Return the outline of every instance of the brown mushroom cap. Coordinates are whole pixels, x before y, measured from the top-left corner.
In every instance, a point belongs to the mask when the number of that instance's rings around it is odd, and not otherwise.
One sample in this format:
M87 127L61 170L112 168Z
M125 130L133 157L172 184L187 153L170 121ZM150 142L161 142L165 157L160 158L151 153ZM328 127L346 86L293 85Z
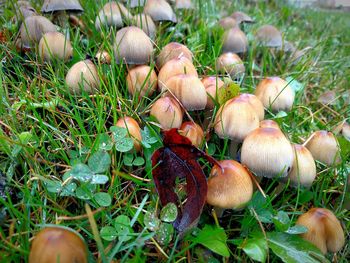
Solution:
M162 48L162 49L157 58L156 64L157 64L158 69L160 69L169 61L173 59L177 59L181 57L186 57L192 64L192 59L193 55L191 51L184 45L176 42L171 42Z
M110 64L112 59L110 54L105 50L101 50L96 53L95 57L99 63L106 64Z
M235 27L239 24L237 22L234 18L230 17L226 17L219 20L219 25L226 30L226 29L230 29Z
M147 0L147 1L144 7L144 13L151 16L154 22L155 21L168 21L175 22L177 21L176 16L173 10L169 4L169 3L164 0Z
M330 132L321 130L313 133L310 138L306 144L306 148L310 151L314 159L326 164L326 165L330 166L335 163L336 164L340 162L340 150L335 136Z
M234 12L231 16L233 18L237 21L238 24L243 23L253 23L254 21L250 16L245 13L240 11L238 11Z
M29 256L29 263L48 262L73 262L88 263L88 252L87 247L85 243L82 238L72 231L62 227L56 226L57 227L50 226L43 229L37 234L32 242L31 248Z
M216 165L212 168L208 182L207 203L216 207L227 209L239 209L243 207L251 200L253 193L253 185L252 180L249 174L245 168L239 163L233 160L225 160L223 161L219 161L220 167Z
M45 0L41 10L42 13L49 13L59 11L76 11L80 12L84 11L78 0Z
M96 29L100 31L103 27L110 27L114 26L117 28L122 28L124 24L124 20L123 22L124 17L130 18L132 16L131 15L127 9L122 3L118 3L114 1L105 4L98 14L95 21L95 25Z
M179 131L180 134L186 137L191 141L193 145L197 147L201 146L202 143L204 139L204 133L202 128L198 124L191 121L183 122L180 128Z
M259 118L259 121L262 121L264 118L264 107L262 103L255 95L246 93L243 93L239 95L239 99L240 98L248 102L250 105L256 112Z
M257 41L264 46L269 47L281 47L283 44L282 39L282 35L280 31L275 27L271 25L263 25L257 30L256 35Z
M200 80L194 75L181 74L172 77L167 80L163 89L171 92L164 94L167 96L174 96L181 102L185 109L189 111L196 110L200 110L204 109L207 103L207 95L204 86Z
M117 121L116 126L119 127L125 128L127 129L130 136L133 139L134 143L134 147L137 152L139 152L141 149L141 143L142 139L140 126L139 125L136 120L130 117L126 116L127 117L121 118Z
M210 77L206 77L201 80L206 90L207 96L207 103L206 108L209 109L213 109L215 105L215 101L217 100L217 90L223 86L225 84L224 83L219 77L213 76L208 76Z
M255 94L262 102L265 108L270 108L271 106L272 111L277 112L282 110L284 111L288 111L292 108L294 101L295 94L292 88L288 83L288 82L278 77L269 77L262 80L258 85L255 90Z
M149 15L143 14L138 14L134 16L135 25L143 30L150 38L154 38L156 34L156 26L152 19Z
M245 165L258 176L261 176L270 178L279 176L282 177L286 177L292 166L294 158L293 149L289 141L280 130L273 128L258 128L253 131L244 139L241 150L241 162Z
M147 64L152 56L153 49L153 45L149 37L138 27L131 26L129 27L125 27L119 30L116 35L116 39L114 44L115 58L117 63L120 63L121 59L124 63L131 64Z
M259 127L262 128L274 128L280 130L280 128L278 124L276 124L278 123L272 120L263 120L261 121L260 122Z
M238 27L233 27L235 28L230 29L225 33L223 45L222 49L222 53L233 52L231 53L236 53L238 54L247 52L248 48L248 40L245 33Z
M219 56L216 61L216 67L218 71L222 71L229 74L232 78L240 77L245 71L245 67L243 63L243 62L238 55L230 52L229 53L225 53Z
M345 243L344 232L339 221L336 217L330 210L323 208L312 208L307 212L299 217L296 224L305 226L309 231L301 235L302 237L312 243L322 251L326 255L327 251L335 253L342 249Z
M127 76L127 85L129 92L133 95L139 93L140 98L141 97L147 95L149 96L153 94L157 87L157 76L154 70L149 66L145 65L141 65L131 69L130 70Z
M257 113L248 102L244 99L238 96L229 100L223 105L220 108L217 114L215 119L214 124L215 133L221 138L228 138L236 142L242 142L247 135L252 131L259 127L259 118Z
M72 57L73 53L73 49L71 44L69 40L62 33L58 32L49 32L44 34L39 43L39 54L42 59L46 61L51 61L54 59L58 59L63 61L67 61Z
M176 100L170 97L162 97L155 101L151 108L150 115L155 117L158 121L163 129L179 128L181 126L183 118L183 112L180 106Z

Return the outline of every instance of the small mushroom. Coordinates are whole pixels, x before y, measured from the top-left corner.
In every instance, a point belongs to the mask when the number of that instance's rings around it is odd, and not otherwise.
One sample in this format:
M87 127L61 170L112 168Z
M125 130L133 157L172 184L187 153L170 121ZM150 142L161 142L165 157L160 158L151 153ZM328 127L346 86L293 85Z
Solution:
M149 62L152 55L153 49L153 45L149 37L138 27L131 26L129 27L125 27L121 29L116 33L116 37L114 47L116 63L120 63L120 62L128 64L145 64Z
M258 85L255 90L255 94L262 102L265 108L271 108L273 112L284 111L290 111L293 105L294 101L295 94L293 89L288 83L288 82L278 77L269 77L262 80Z
M119 28L123 27L125 18L131 18L131 15L127 9L122 3L118 3L118 2L113 1L105 4L98 14L95 21L95 26L98 31L101 31L102 28L107 27L114 27Z
M235 28L230 29L225 33L222 51L224 53L230 52L238 54L243 54L247 52L248 48L248 41L245 33L238 27L233 27Z
M156 64L158 69L160 70L167 62L173 59L177 59L181 57L186 57L192 64L192 59L193 55L191 51L184 45L176 42L171 42L162 48L162 49L157 58Z
M250 16L245 13L240 11L238 11L234 12L231 16L234 20L235 19L238 24L245 23L253 23L254 21Z
M157 87L157 76L154 70L154 69L149 66L145 65L141 65L130 69L126 79L127 83L127 87L129 91L129 93L133 95L137 94L141 97L146 96L144 95L151 96L156 89Z
M262 46L275 48L280 47L283 45L282 36L281 32L275 27L271 25L263 25L257 30L256 34L256 38L257 40Z
M219 20L219 24L222 28L226 30L231 29L237 26L238 24L236 20L234 18L230 17L227 17L223 18Z
M292 186L296 187L300 186L305 187L310 187L315 179L316 177L316 167L314 159L312 155L308 149L302 145L293 144L294 154L294 159L292 168L288 176L290 180Z
M344 122L342 128L341 132L345 139L346 138L349 142L350 140L350 126L348 122Z
M95 57L99 63L104 64L111 64L111 61L112 59L110 55L106 50L101 50L103 51L98 51L95 56Z
M162 97L155 101L151 108L150 113L151 116L155 117L160 124L163 130L164 129L178 128L181 126L183 119L183 112L180 106L176 100L170 97Z
M25 1L18 1L15 4L16 9L15 10L15 17L16 21L22 21L26 19L26 18L30 16L34 16L38 15L36 11L29 2Z
M100 84L100 82L97 69L94 63L89 60L85 60L76 63L71 67L67 73L65 80L66 83L69 88L71 93L79 94L83 91L91 94L96 92Z
M262 128L274 128L280 130L280 127L279 126L275 121L271 120L264 120L260 121L259 127Z
M341 161L340 158L340 151L336 137L330 132L324 130L320 130L313 133L306 142L306 147L311 153L315 160L319 161L329 166L333 164L337 164Z
M191 141L194 146L199 147L200 147L203 142L204 138L204 134L203 130L198 124L191 121L183 122L180 128L179 131L180 134L186 137Z
M294 158L293 149L289 141L279 129L271 128L258 128L253 131L244 139L241 150L241 162L245 165L258 176L261 176L271 178L279 176L280 177L286 177L292 166Z
M69 60L72 57L73 53L73 49L71 44L69 40L62 33L58 32L49 32L44 34L39 43L39 54L41 58L45 61L49 62L56 59L61 60L65 62Z
M126 116L127 117L121 118L116 122L116 126L119 127L125 128L128 130L129 136L133 139L135 151L138 152L141 150L141 143L142 139L140 126L139 125L136 120L130 117Z
M81 236L74 231L70 229L65 227L55 226L48 226L43 229L37 234L32 242L29 257L29 263L59 262L65 262L88 263L88 250L86 245L84 241Z
M157 22L166 21L175 22L177 21L176 16L174 12L169 3L164 0L147 0L147 1L144 7L144 13L151 16L153 20L153 21Z
M165 83L164 87L162 87L162 91L168 91L165 95L170 96L175 96L179 100L186 110L190 111L195 110L200 110L204 109L207 103L207 95L204 86L197 76L184 74L180 74L172 77L168 79Z
M210 77L206 77L201 80L206 90L207 94L207 103L206 108L209 109L213 109L217 100L217 93L218 89L222 87L224 84L224 83L219 77L213 76L208 76Z
M264 117L264 107L262 103L255 95L246 93L243 93L238 96L238 97L243 100L247 101L251 107L255 110L259 118L259 121L263 121Z
M149 15L143 14L142 13L134 16L135 25L143 30L149 37L153 39L155 37L156 33L156 26L152 19Z
M242 60L240 58L237 54L229 52L230 53L225 53L219 56L216 61L216 67L218 71L223 71L221 72L227 73L233 78L239 78L243 75L245 71L245 67Z
M301 215L295 224L305 226L308 230L308 232L301 234L302 238L310 242L320 249L323 254L330 252L335 253L342 249L345 243L344 232L339 221L336 217L330 210L323 208L312 208L307 212Z

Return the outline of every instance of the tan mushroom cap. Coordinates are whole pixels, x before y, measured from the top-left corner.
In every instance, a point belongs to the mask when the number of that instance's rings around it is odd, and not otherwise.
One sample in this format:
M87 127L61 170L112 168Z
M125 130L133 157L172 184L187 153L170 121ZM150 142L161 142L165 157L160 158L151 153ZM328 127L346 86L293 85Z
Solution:
M280 47L283 45L282 36L281 32L275 27L271 25L263 25L257 30L256 34L256 38L258 42L264 46L269 47Z
M134 16L135 25L143 30L149 37L153 39L155 37L156 33L156 26L151 17L148 15L141 13L143 14L138 14Z
M109 51L103 50L101 50L96 53L95 57L99 63L106 64L111 64L112 57L111 56L108 52Z
M163 88L164 91L169 91L164 94L167 96L175 96L179 100L186 110L190 111L195 110L200 110L204 109L207 103L207 95L204 86L197 76L184 74L180 74L172 77L167 80Z
M113 1L105 4L98 14L95 21L95 25L96 29L100 31L103 27L110 27L115 26L113 27L119 28L123 27L124 23L124 17L129 18L132 16L131 15L127 9L122 3L118 3L118 2Z
M191 51L184 45L176 42L171 42L162 48L162 49L157 58L156 64L157 64L158 69L160 69L169 61L173 59L180 59L178 58L183 57L187 58L192 64L192 59L193 55Z
M340 151L336 137L330 132L323 130L314 132L307 141L306 146L311 153L315 160L317 160L329 166L336 164L340 162Z
M39 48L39 56L44 60L48 62L53 60L56 59L62 60L63 62L67 61L72 57L73 53L73 49L70 40L67 39L62 33L58 32L49 32L44 34L39 43L38 50Z
M175 8L178 9L192 9L194 8L193 4L191 0L175 0Z
M215 105L215 101L217 101L217 92L224 84L224 83L219 77L213 76L209 76L207 77L206 77L201 80L206 90L207 96L207 103L206 108L209 109L213 109Z
M29 263L48 262L73 262L88 263L88 252L87 247L84 241L74 232L69 230L62 227L46 227L39 232L35 237L32 243L29 256Z
M153 52L153 45L149 37L138 27L131 26L129 27L125 27L121 29L116 33L116 37L114 45L115 58L117 63L120 63L120 61L127 64L146 64L149 62Z
M238 11L234 12L231 16L233 18L237 21L238 24L243 23L251 23L255 21L250 17L250 16L245 13L240 11Z
M280 130L280 128L277 122L276 122L272 120L264 120L260 121L259 127L262 128L274 128Z
M238 97L248 102L251 107L255 110L259 118L259 121L263 121L264 117L264 107L262 103L255 95L246 93L243 93L238 96Z
M344 137L349 141L350 141L350 126L348 122L344 122L342 128L341 132Z
M123 2L126 2L130 8L141 7L143 7L145 4L147 0L126 0Z
M292 166L294 158L293 149L289 141L280 130L273 128L258 128L253 131L244 139L241 150L241 162L245 165L258 176L261 176L271 178L279 176L280 177L286 177Z
M178 103L174 98L168 97L161 97L152 105L150 113L151 116L155 117L163 129L179 128L181 126L183 119L183 112L180 105Z
M219 24L222 28L226 29L230 29L236 27L238 24L236 20L234 18L230 17L227 17L223 18L219 20Z
M238 96L229 100L223 105L220 108L215 118L214 125L215 133L221 138L228 138L236 142L242 142L249 133L258 128L259 124L259 118L257 113L247 100Z
M226 32L224 36L224 40L222 49L222 53L232 52L237 54L244 53L248 51L248 40L245 33L238 27L235 27L230 29Z
M225 160L223 161L219 161L220 167L216 165L212 168L208 182L207 203L216 207L226 209L240 209L244 207L251 199L253 194L253 183L251 178L249 174L245 168L239 163L233 160Z
M141 97L146 96L144 95L151 96L156 89L157 87L157 77L156 73L152 67L146 65L142 65L131 69L128 73L126 80L127 82L127 87L129 91L129 93L133 95L137 94Z
M45 0L41 10L42 13L48 13L58 11L80 11L78 12L84 11L78 0Z
M180 134L186 137L191 141L193 145L197 147L201 146L202 143L204 139L204 133L202 128L198 124L191 121L183 122L180 128L179 131Z
M133 139L135 151L136 150L138 153L141 149L141 144L142 138L140 126L136 120L130 117L126 116L127 117L121 118L117 121L116 126L119 127L125 128L128 130L129 136Z
M290 111L293 105L294 101L295 94L293 89L288 83L288 82L278 77L269 77L260 81L255 91L255 95L261 100L265 108L270 108L271 106L272 111L276 112L281 111Z
M175 22L177 21L176 16L174 12L169 3L164 0L147 0L147 1L144 7L144 13L149 15L152 17L153 21L168 21Z
M342 249L345 243L344 232L339 221L336 217L330 210L323 208L312 208L307 212L299 217L296 224L305 226L308 230L308 232L301 234L302 238L312 243L321 250L323 254L330 252L335 253Z
M245 67L242 60L241 59L237 54L230 52L229 53L225 53L219 56L216 61L216 67L218 71L221 71L227 73L233 78L240 77L245 71Z

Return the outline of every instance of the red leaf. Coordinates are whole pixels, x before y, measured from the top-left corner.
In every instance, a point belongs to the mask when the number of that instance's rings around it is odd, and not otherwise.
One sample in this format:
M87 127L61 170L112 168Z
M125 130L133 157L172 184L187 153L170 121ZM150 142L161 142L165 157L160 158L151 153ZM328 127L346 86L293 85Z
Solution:
M218 165L217 161L192 145L189 139L179 134L175 128L165 132L163 140L164 146L153 153L152 158L152 164L153 168L152 172L156 187L161 203L163 206L171 202L179 205L178 197L174 190L177 177L182 178L186 178L186 184L187 201L183 208L183 211L179 211L178 217L174 223L175 228L181 232L184 231L196 223L199 218L206 199L207 191L207 183L206 178L197 160L198 158L203 157L207 159L210 163Z

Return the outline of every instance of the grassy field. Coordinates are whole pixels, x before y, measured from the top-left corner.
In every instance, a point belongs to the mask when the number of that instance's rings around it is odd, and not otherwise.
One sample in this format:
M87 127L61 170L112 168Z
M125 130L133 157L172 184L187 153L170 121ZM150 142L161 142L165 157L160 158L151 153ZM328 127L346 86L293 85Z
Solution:
M212 216L211 207L205 205L197 228L180 237L170 224L162 223L160 229L151 226L161 223L157 217L160 207L151 174L150 157L154 149L162 144L160 133L149 116L150 105L161 95L157 94L139 100L130 96L126 87L127 67L118 65L113 60L111 65L97 65L101 80L100 91L95 95L75 96L68 92L64 79L69 68L78 61L94 55L101 47L112 53L113 33L102 35L94 28L95 17L102 4L97 1L81 1L85 10L81 17L87 29L70 28L70 36L74 51L73 59L67 63L43 63L36 52L19 53L14 44L19 26L12 18L14 14L13 3L6 3L0 22L0 30L3 37L0 44L0 238L0 262L27 262L32 238L45 224L57 224L69 227L79 232L87 243L92 261L109 262L112 258L118 262L251 262L253 255L261 255L270 262L279 262L285 246L293 247L279 235L294 224L298 216L312 207L324 207L333 211L342 224L347 240L343 249L336 254L327 253L326 258L338 262L350 262L350 200L348 180L350 168L348 143L338 134L343 158L341 163L330 167L317 163L318 176L310 189L296 189L273 180L262 179L261 186L267 198L257 191L245 209L239 211L227 210L219 220ZM167 43L175 41L185 44L194 53L194 63L200 76L216 75L215 62L221 51L223 32L216 21L238 9L252 16L257 23L244 26L251 46L245 59L246 73L241 85L241 92L253 93L258 81L267 76L291 77L301 84L292 110L285 115L266 112L266 119L274 119L293 143L303 143L314 130L335 131L337 126L350 116L350 13L297 9L277 3L248 4L243 1L196 1L196 11L178 11L179 24L159 26L155 43L155 55ZM291 63L286 54L274 54L267 50L261 51L254 42L254 31L263 24L272 24L281 30L285 39L293 43L301 50L309 47L305 55L296 63ZM113 147L110 129L118 119L127 115L136 119L145 133L144 144L150 144L150 148L145 147L141 153L125 153ZM96 185L80 184L75 193L66 190L62 195L62 184L67 178L67 172L82 163L94 166L102 163L95 153L102 150L111 158L100 171L108 177L108 182ZM220 139L213 133L203 149L218 160L230 159L228 147L229 141ZM334 99L325 104L319 102L320 95L333 90ZM199 123L204 123L204 112L190 112L191 116ZM300 250L307 253L308 247L300 243ZM204 174L209 175L210 166L204 165ZM287 262L298 262L293 260L281 257ZM40 11L40 4L32 4ZM228 250L230 258L223 257ZM270 249L266 254L266 243Z

